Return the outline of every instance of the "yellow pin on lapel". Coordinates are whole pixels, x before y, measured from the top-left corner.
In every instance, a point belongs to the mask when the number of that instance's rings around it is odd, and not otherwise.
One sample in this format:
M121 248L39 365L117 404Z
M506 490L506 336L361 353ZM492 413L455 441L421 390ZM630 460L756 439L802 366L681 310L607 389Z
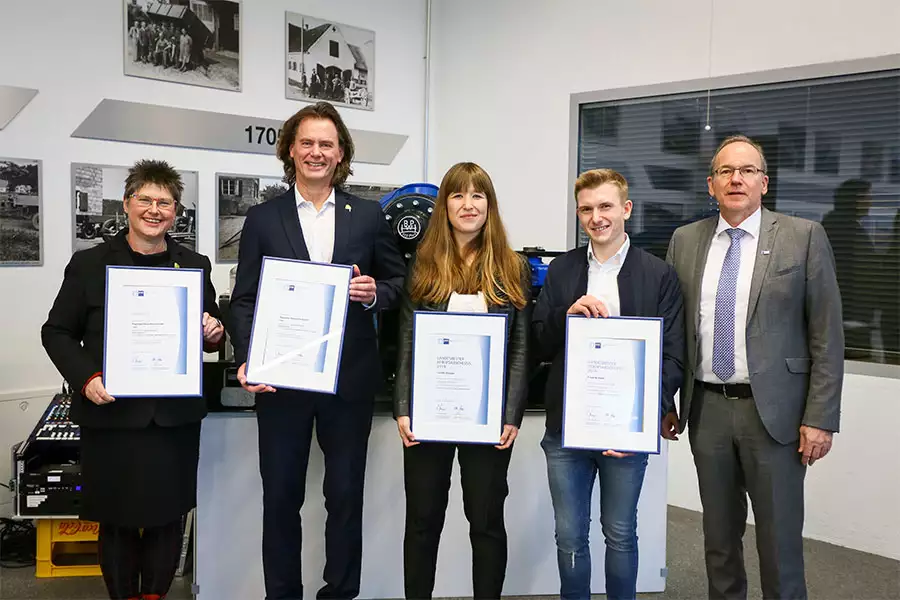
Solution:
M345 207L344 207L347 212L352 212L352 208L350 204L346 204Z
M175 262L174 264L174 268L180 268L180 267L179 263Z

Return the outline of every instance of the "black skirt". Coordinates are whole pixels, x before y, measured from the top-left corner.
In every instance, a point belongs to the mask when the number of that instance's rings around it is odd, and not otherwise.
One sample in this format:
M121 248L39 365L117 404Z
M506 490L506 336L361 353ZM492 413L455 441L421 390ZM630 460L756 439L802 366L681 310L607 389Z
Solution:
M197 422L175 427L162 427L155 424L139 429L108 429L88 427L81 427L82 501L80 515L82 519L123 527L154 527L172 523L196 506L197 476L201 423Z

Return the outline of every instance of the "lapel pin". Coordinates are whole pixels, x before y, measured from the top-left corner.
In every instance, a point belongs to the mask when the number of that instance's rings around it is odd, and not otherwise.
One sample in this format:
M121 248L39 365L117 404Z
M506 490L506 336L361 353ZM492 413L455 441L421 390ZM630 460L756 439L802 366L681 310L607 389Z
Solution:
M174 268L180 268L180 266L176 261L174 264Z
M352 212L352 208L350 204L346 204L345 207L344 207L347 212Z

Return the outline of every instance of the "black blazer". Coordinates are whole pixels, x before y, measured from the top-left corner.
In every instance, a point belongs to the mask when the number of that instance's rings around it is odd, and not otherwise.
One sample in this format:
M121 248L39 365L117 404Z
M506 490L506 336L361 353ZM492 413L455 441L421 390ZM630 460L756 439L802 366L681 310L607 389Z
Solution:
M644 250L631 245L617 279L622 316L663 317L662 415L674 409L674 396L681 385L683 376L684 330L683 303L680 285L674 268ZM545 400L547 415L546 428L556 433L561 430L564 375L566 312L576 300L587 293L588 274L587 247L582 246L556 258L550 263L543 287L536 303L532 327L535 354L538 360L551 362L545 393Z
M528 361L529 332L531 319L531 275L529 266L523 260L522 273L522 288L526 295L526 306L521 310L511 304L497 305L488 305L488 313L508 314L507 325L506 392L505 396L504 423L520 427L522 422L527 401L528 379L527 371ZM399 322L398 347L398 364L394 390L393 407L394 417L409 416L410 408L412 364L412 342L413 312L418 310L446 312L449 300L436 305L431 304L413 303L409 298L408 293L404 293ZM411 276L414 261L411 261L408 277Z
M123 230L113 238L92 248L74 253L66 268L63 282L41 332L43 346L54 365L73 389L71 414L73 421L82 426L109 428L142 428L154 422L162 426L175 426L199 421L208 413L204 398L124 398L100 407L82 396L81 390L92 375L102 371L104 338L106 271L108 265L135 266L125 238L127 230ZM167 236L166 240L172 261L183 268L203 268L205 283L203 297L204 311L217 318L221 318L215 289L210 278L211 265L209 259L178 244Z
M397 242L378 203L335 190L335 231L332 264L357 265L362 274L372 276L376 281L376 305L368 311L358 302L351 302L348 310L338 384L338 395L345 398L373 399L383 380L373 316L374 311L394 308L399 304L405 269L404 262ZM235 363L239 365L246 363L263 256L310 260L297 211L295 192L293 185L288 192L267 202L254 206L248 211L241 235L237 273L230 303Z

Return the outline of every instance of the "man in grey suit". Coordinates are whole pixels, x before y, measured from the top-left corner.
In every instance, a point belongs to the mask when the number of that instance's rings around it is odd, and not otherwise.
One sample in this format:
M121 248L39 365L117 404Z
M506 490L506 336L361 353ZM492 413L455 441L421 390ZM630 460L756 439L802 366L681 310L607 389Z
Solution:
M742 538L745 530L748 493L757 523L757 541L764 598L806 598L802 537L804 508L803 489L806 468L829 453L833 433L838 431L844 350L841 303L832 251L823 228L818 223L773 212L762 207L762 197L767 191L766 161L760 146L745 136L731 136L722 142L711 161L708 188L719 204L720 215L678 228L670 241L667 259L677 270L684 297L687 348L679 430L689 424L689 437L697 471L704 516L705 554L710 598L747 598Z

